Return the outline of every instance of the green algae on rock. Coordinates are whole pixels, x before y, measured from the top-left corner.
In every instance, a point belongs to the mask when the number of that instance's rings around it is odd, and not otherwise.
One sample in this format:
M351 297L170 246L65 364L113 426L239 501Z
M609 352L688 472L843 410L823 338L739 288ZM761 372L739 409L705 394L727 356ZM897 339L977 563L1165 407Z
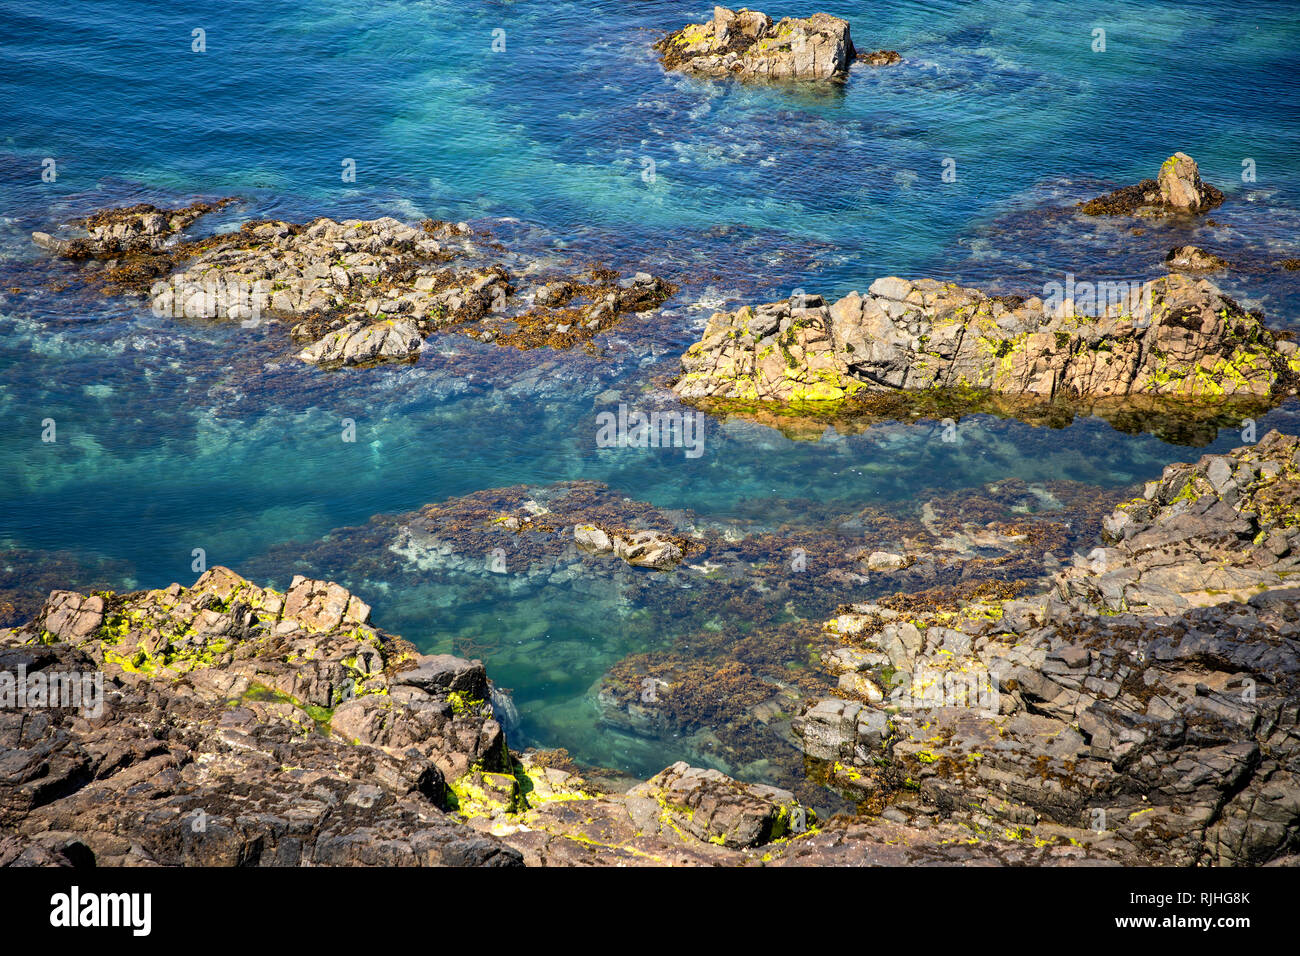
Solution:
M489 699L493 693L482 664L446 655L422 655L401 639L369 626L369 606L337 584L298 577L283 595L216 566L194 584L124 595L54 592L34 622L0 633L0 673L19 672L36 683L101 669L101 707L88 715L30 696L0 708L0 733L15 743L0 775L0 864L83 859L102 865L506 865L598 846L616 862L758 863L744 853L815 831L815 816L784 790L746 784L680 763L626 795L604 794L567 770L512 755ZM523 852L502 839L524 836Z
M989 296L979 290L933 280L877 279L864 297L855 292L830 305L816 295L713 314L701 338L682 358L683 370L672 389L685 400L742 412L745 405L800 414L850 417L858 408L874 414L919 406L979 407L993 396L1032 406L1061 406L1078 414L1122 415L1130 402L1163 404L1175 420L1183 407L1193 420L1219 415L1230 402L1234 412L1264 411L1294 389L1300 374L1300 350L1207 281L1175 274L1123 290L1110 301L1094 303L1100 315L1085 314L1082 303Z

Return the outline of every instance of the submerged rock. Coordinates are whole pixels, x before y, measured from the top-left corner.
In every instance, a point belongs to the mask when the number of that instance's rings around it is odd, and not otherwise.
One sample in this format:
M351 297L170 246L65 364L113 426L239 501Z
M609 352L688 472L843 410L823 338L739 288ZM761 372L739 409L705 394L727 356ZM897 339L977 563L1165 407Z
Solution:
M870 571L885 571L896 570L907 566L908 560L905 556L885 551L874 551L869 554L867 560L867 566Z
M259 587L218 566L189 588L177 586L125 595L55 593L32 625L0 634L0 672L96 678L73 708L53 698L33 721L32 699L0 708L0 732L14 757L0 774L0 826L24 840L59 851L70 845L94 864L207 865L518 864L520 855L500 842L464 828L438 808L448 806L448 785L475 767L510 771L511 759L489 705L452 685L410 679L439 662L369 625L369 606L337 584L297 577L287 593ZM481 663L458 661L470 688L487 686Z
M1185 153L1177 152L1168 158L1162 165L1156 180L1146 180L1079 204L1084 213L1090 215L1133 215L1156 216L1174 213L1193 214L1206 212L1221 205L1225 197L1219 189L1202 181L1195 161Z
M893 392L991 393L1070 403L1149 396L1189 403L1213 403L1234 397L1268 402L1282 399L1300 375L1300 357L1294 344L1278 337L1211 283L1175 274L1137 286L1098 290L1096 318L1085 313L1083 302L991 297L977 290L934 280L877 279L864 297L855 292L829 306L817 295L713 314L700 341L682 357L683 373L672 387L682 398L754 403L838 403L850 398Z
M1190 272L1207 272L1227 269L1229 265L1227 261L1196 246L1182 246L1171 249L1165 260L1167 266L1171 271Z
M683 543L673 537L660 532L647 530L609 533L597 526L588 524L574 526L574 542L586 550L598 554L611 554L634 566L663 570L675 566L683 559L684 553Z
M825 80L845 76L855 55L848 21L822 13L803 18L785 18L775 24L765 13L743 9L738 12L719 6L714 8L712 19L702 24L691 24L669 35L655 44L665 68L712 76L734 76L744 79L786 80Z
M855 57L860 61L872 66L879 66L894 65L900 63L902 59L901 55L896 51L890 50L880 50L872 52L858 52Z

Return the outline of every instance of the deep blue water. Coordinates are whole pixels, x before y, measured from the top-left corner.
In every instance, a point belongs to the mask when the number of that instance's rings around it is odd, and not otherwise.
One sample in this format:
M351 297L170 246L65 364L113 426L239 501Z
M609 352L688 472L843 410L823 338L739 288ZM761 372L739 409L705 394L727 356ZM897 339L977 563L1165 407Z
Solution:
M1058 431L985 417L964 421L959 445L938 443L932 427L884 425L857 435L796 442L762 425L710 422L705 455L594 447L596 396L615 388L623 401L649 401L714 306L800 288L839 295L882 275L939 276L1029 293L1071 271L1080 278L1154 278L1168 247L1194 240L1236 260L1265 263L1300 255L1300 6L1282 2L818 3L851 21L859 49L897 48L907 61L893 69L857 68L844 88L818 91L747 87L664 75L648 47L665 30L709 15L709 4L508 2L308 4L98 2L38 8L0 1L0 265L24 290L0 295L0 543L24 553L70 551L86 562L110 561L116 587L189 582L192 549L239 569L286 541L312 542L334 529L486 488L589 477L661 508L689 507L708 520L755 519L806 500L844 513L1014 476L1033 481L1067 478L1117 489L1202 452L1086 419ZM218 218L344 216L467 219L540 256L657 271L684 287L661 314L611 336L605 359L534 354L521 359L458 337L436 340L417 366L333 375L284 361L268 332L158 319L129 299L90 300L37 287L33 270L68 276L68 266L48 263L27 236L100 207L138 201L181 202L195 195L237 195L242 201ZM651 638L589 608L570 616L544 588L494 612L474 605L476 584L443 582L418 590L358 578L379 621L432 648L470 630L504 648L517 628L540 630L536 667L502 658L534 741L642 772L674 754L672 740L647 754L613 745L594 727L584 693L555 683L547 642L586 647L592 676ZM1174 149L1186 150L1230 197L1209 226L1153 226L1144 232L1041 213L1151 175ZM1264 266L1232 273L1223 286L1280 326L1300 328L1300 275ZM1293 404L1258 423L1296 431L1300 422ZM339 421L356 419L358 441L340 442ZM44 419L57 421L58 443L39 441ZM784 2L766 7L775 16L811 11ZM357 182L341 182L342 160L356 160ZM1212 448L1240 443L1236 429L1224 429ZM192 52L192 30L206 30L206 52ZM40 179L46 157L58 164L55 183ZM1093 52L1094 29L1105 29L1106 52ZM945 160L956 162L956 182L942 181ZM1256 181L1242 181L1243 160L1253 160Z

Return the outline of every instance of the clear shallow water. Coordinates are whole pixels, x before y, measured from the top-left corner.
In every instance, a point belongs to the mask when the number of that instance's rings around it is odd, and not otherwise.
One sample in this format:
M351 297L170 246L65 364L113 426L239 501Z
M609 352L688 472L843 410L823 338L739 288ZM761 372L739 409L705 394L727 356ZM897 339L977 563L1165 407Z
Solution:
M305 10L241 3L197 3L182 11L124 2L32 13L20 3L1 2L0 261L10 291L0 301L0 535L20 569L55 551L111 562L110 583L122 588L191 580L194 547L215 563L259 568L289 540L308 545L337 528L487 488L591 477L636 500L721 522L773 516L815 526L868 505L911 506L924 496L1006 478L1067 479L1118 489L1201 452L1085 419L1056 431L985 417L963 420L960 444L940 443L932 425L885 426L803 442L755 424L710 422L701 459L673 450L597 450L595 412L619 401L649 403L714 305L802 288L838 295L884 274L935 275L1031 293L1053 278L1153 278L1168 247L1190 240L1257 267L1234 272L1223 285L1281 326L1300 327L1300 279L1269 264L1300 253L1300 11L1292 3L1076 3L1043 9L1026 3L816 5L850 19L859 49L898 48L908 62L890 70L857 69L844 89L810 92L707 83L661 73L648 46L661 31L708 13L668 3L318 3ZM466 218L540 257L652 269L684 285L666 310L611 334L603 356L515 354L455 337L436 340L417 366L331 375L287 362L274 333L159 320L127 299L90 299L45 288L70 269L44 261L27 235L98 207L138 201L181 202L196 194L240 196L226 216ZM378 623L439 648L479 630L490 670L518 693L528 740L642 772L674 756L674 741L612 745L589 713L588 676L659 638L642 625L597 626L604 596L571 613L544 587L498 607L473 580L398 581L371 595ZM1149 175L1174 148L1188 151L1231 199L1207 224L1132 229L1042 213ZM1299 430L1294 404L1258 423ZM579 678L557 682L555 673L585 655ZM529 632L521 655L496 631ZM194 27L207 30L207 53L189 51ZM55 157L59 180L40 181L42 158ZM44 418L57 421L58 443L39 441ZM342 159L356 159L357 183L340 182ZM357 442L340 441L342 419L357 421ZM1090 51L1096 26L1107 30L1107 53ZM1242 158L1256 161L1257 182L1241 182ZM940 179L945 158L957 162L957 182ZM495 29L505 29L505 52L491 52ZM1240 443L1228 429L1210 447Z

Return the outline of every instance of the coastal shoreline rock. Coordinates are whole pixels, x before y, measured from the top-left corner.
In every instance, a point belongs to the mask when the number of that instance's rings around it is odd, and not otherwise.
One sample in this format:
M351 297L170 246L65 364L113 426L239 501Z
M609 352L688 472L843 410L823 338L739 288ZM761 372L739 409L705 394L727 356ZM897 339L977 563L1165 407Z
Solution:
M871 66L883 66L896 65L902 61L902 56L895 50L881 50L870 52L860 52L856 53L856 59Z
M1092 849L1166 865L1256 865L1294 860L1300 841L1300 752L1295 731L1300 691L1300 581L1300 440L1271 431L1257 444L1170 468L1142 496L1111 514L1106 535L1114 543L1062 570L1046 594L971 604L955 611L892 612L877 605L850 605L825 627L845 645L825 659L829 667L879 682L885 698L875 702L847 692L808 705L792 724L806 754L823 765L830 785L860 792L891 819L961 822L977 833L1004 832L1019 839L1087 841Z
M607 858L585 862L741 864L758 861L742 854L816 830L816 817L788 793L679 763L625 794L606 794L536 755L523 759L509 751L496 709L505 699L477 660L419 653L411 644L371 626L369 605L337 583L296 576L285 593L257 586L224 567L213 567L194 584L126 594L55 591L32 623L0 634L0 738L6 755L0 770L0 864L62 865L72 861L102 865L512 865L570 856L597 834L610 841ZM96 673L103 693L48 698L46 688L83 681ZM23 700L14 699L13 675L21 675ZM577 804L584 810L577 820L565 810Z
M1059 575L1055 587L1062 600L1083 600L1101 612L1146 611L1174 615L1190 607L1220 604L1226 600L1243 602L1271 590L1293 586L1300 575L1300 440L1271 431L1255 445L1244 446L1227 455L1208 455L1193 463L1168 465L1160 479L1146 483L1143 497L1121 505L1103 524L1103 546Z
M54 592L32 625L0 634L0 670L101 669L108 688L105 720L56 715L60 761L45 757L0 782L4 859L50 864L80 856L104 863L362 864L366 863L799 865L823 862L1264 863L1284 857L1300 829L1300 811L1286 803L1297 773L1286 735L1300 683L1296 591L1287 584L1300 554L1294 524L1300 490L1300 441L1270 432L1257 445L1176 467L1106 520L1113 551L1063 570L1045 596L978 599L950 611L931 602L848 606L826 627L843 645L822 656L840 695L797 708L791 730L827 786L856 794L865 813L823 824L790 793L680 763L623 793L605 793L568 767L509 751L496 709L505 705L479 661L424 653L372 626L367 602L336 583L299 574L282 594L215 567L194 584L131 594ZM1177 555L1202 555L1252 572L1220 595L1214 580L1202 596L1249 601L1172 608L1136 597L1180 586ZM163 736L109 768L94 754L117 752L166 713ZM572 535L612 554L614 535L591 523ZM876 548L862 553L865 563L897 569L912 557ZM500 534L548 523L549 509L534 504L531 522L499 520ZM214 840L196 839L190 826L200 811ZM110 821L95 809L108 797L117 808ZM1098 831L1092 813L1099 808L1113 824ZM0 728L20 714L0 708ZM1244 711L1235 694L1254 688ZM256 781L236 803L229 794Z

